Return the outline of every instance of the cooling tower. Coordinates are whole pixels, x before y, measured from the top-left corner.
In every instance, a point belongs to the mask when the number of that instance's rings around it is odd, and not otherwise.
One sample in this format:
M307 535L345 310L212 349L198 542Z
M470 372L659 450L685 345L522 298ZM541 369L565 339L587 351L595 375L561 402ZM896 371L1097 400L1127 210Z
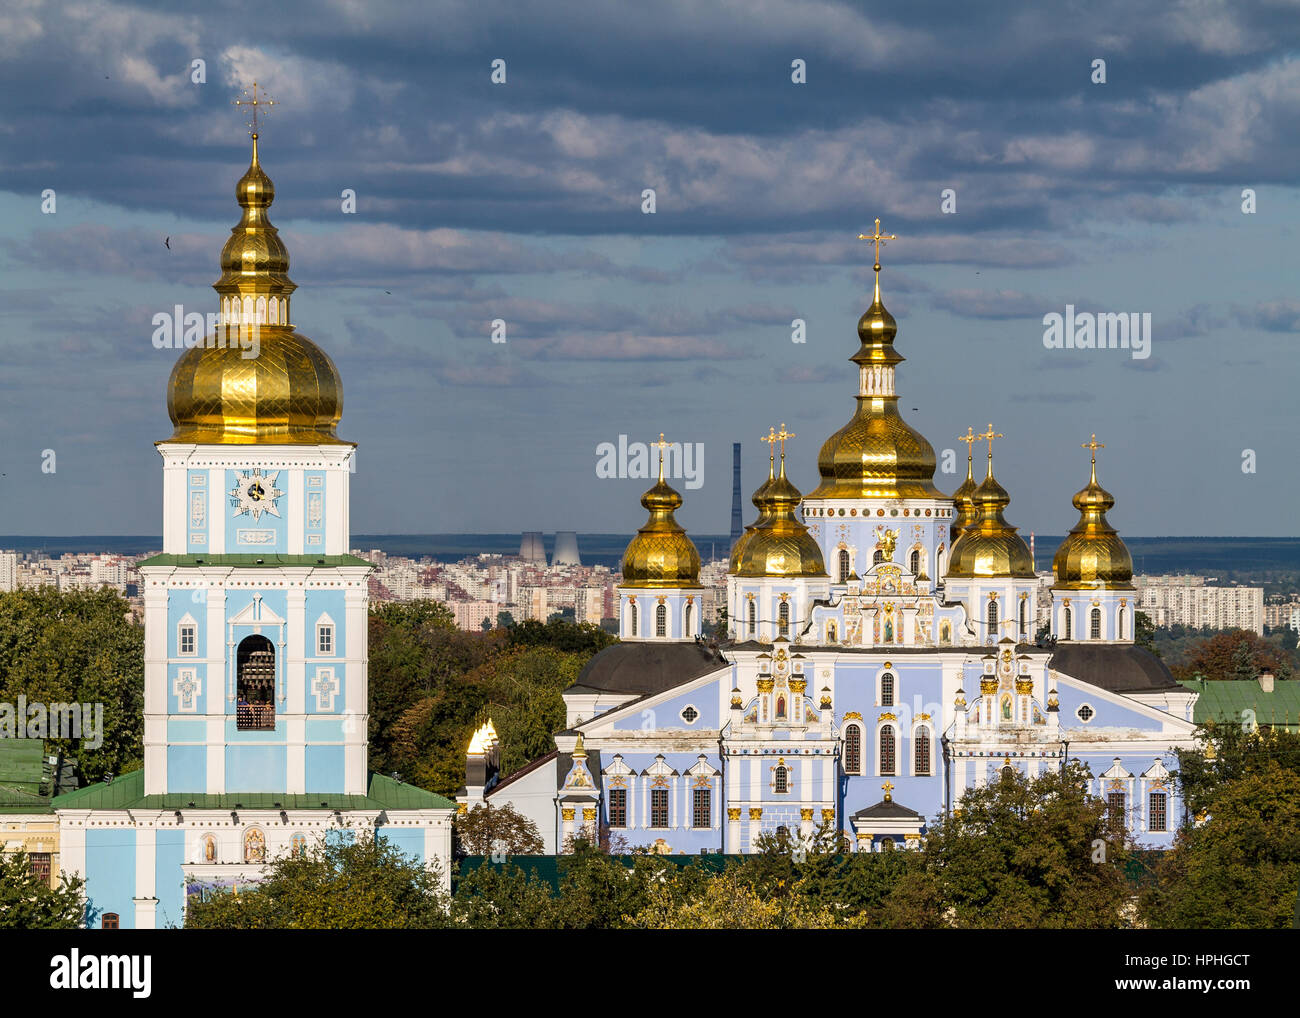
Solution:
M555 543L552 561L553 566L581 566L576 532L557 532L555 536Z
M546 564L546 556L542 532L524 532L522 536L519 557L527 562Z

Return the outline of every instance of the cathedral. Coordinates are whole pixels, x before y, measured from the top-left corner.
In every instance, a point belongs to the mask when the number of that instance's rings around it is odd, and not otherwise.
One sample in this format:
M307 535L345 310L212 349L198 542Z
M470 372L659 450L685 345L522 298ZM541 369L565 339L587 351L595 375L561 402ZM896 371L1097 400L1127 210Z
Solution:
M295 853L322 836L376 835L412 858L438 862L447 879L453 802L367 769L368 563L349 554L349 485L355 446L335 434L342 411L341 379L330 357L291 323L287 249L267 216L275 189L260 164L254 131L251 164L236 186L242 216L222 250L217 330L177 358L166 397L174 434L157 444L163 465L163 553L139 563L145 606L144 767L56 798L63 869L86 878L87 926L113 928L180 926L189 896L255 882L276 855Z
M856 406L852 418L820 447L818 487L805 496L786 477L788 431L769 431L769 476L752 498L759 513L730 551L725 641L716 646L701 639L699 555L674 515L683 497L664 481L661 436L659 481L641 498L649 517L625 551L619 595L619 642L596 655L564 694L568 727L555 735L556 751L510 775L497 775L495 735L486 727L471 744L461 807L510 804L537 823L549 852L563 852L573 838L608 833L664 853L751 853L760 835L834 832L855 852L919 847L931 822L955 808L963 792L1016 773L1031 778L1078 760L1091 772L1090 788L1139 844L1168 848L1185 816L1172 776L1176 749L1193 747L1195 693L1179 685L1159 659L1134 643L1136 604L1130 553L1105 516L1115 500L1098 482L1095 435L1087 484L1072 497L1078 519L1054 556L1049 639L1039 647L1034 630L1039 583L1030 549L1005 516L1011 498L994 474L994 430L967 433L967 477L950 497L934 486L935 451L898 411L896 321L881 301L878 219L874 300L858 322ZM982 481L976 479L974 443L988 443Z

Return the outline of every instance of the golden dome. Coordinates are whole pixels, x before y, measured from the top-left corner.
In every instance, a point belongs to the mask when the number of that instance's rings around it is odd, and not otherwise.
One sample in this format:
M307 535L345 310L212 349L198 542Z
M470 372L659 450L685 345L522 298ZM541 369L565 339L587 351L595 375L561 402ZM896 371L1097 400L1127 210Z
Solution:
M1094 444L1089 484L1072 498L1072 503L1080 512L1080 518L1057 550L1053 562L1057 587L1076 589L1133 589L1131 555L1113 527L1108 522L1104 514L1116 504L1113 496L1098 484L1095 467L1095 449L1102 446Z
M770 489L775 482L775 453L773 445L770 450L769 476L753 494L751 501L759 511L759 515L755 521L745 527L743 532L737 539L731 550L729 562L729 573L735 574L744 549L756 528L764 524L770 517L771 504L768 495ZM776 435L773 428L771 434Z
M334 433L344 406L340 376L330 357L289 323L289 297L297 286L288 278L289 254L266 212L274 197L274 186L260 166L255 134L251 164L237 185L237 199L244 213L221 251L222 276L213 287L221 297L221 328L179 357L168 382L168 413L176 429L167 441L220 444L347 444Z
M820 548L803 523L797 518L796 511L803 497L798 489L786 478L783 449L779 475L766 486L767 519L758 521L731 570L734 575L749 577L825 577L826 573Z
M958 578L1013 577L1034 578L1032 556L1026 543L1018 534L1016 528L1008 524L1002 513L1011 500L1008 493L994 478L990 450L987 476L971 496L977 515L973 523L964 529L951 550L947 576Z
M858 323L860 347L851 360L859 365L860 385L857 410L852 420L829 438L822 447L818 460L821 482L808 498L944 498L932 481L937 462L932 445L899 417L894 382L895 367L905 359L892 348L898 325L879 297L879 263L876 264L875 299Z
M978 521L980 514L975 502L974 497L977 487L973 479L973 457L968 444L968 471L965 479L952 496L954 504L954 520L950 527L950 537L955 542L967 527L972 526Z
M674 517L674 511L682 505L682 496L665 482L663 476L663 450L661 446L658 482L641 498L641 503L650 513L649 519L628 545L622 560L622 587L698 587L700 564L698 550Z

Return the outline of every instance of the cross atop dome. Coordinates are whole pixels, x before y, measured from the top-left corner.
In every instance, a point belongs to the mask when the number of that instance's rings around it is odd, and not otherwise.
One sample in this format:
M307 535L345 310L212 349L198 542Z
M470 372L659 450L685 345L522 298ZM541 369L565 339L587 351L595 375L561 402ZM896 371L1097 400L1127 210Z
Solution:
M875 220L875 229L873 235L859 234L858 239L874 242L875 248L874 267L875 277L874 300L877 304L880 300L879 275L881 270L880 257L880 248L883 243L889 240L897 239L896 235L888 234L882 234L880 228L881 222L878 216Z
M268 107L280 104L271 98L263 90L259 99L259 87L255 79L250 89L246 87L242 92L243 98L237 98L232 101L232 105L249 108L247 124L251 136L255 141L258 137L258 125L259 107Z

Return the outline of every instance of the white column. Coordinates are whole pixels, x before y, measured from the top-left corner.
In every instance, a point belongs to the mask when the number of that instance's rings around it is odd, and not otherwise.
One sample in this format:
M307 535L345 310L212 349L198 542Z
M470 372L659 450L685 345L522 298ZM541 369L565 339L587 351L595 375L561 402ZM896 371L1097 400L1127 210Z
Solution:
M301 555L306 553L304 542L305 516L305 486L304 471L301 467L284 471L287 475L285 488L288 499L288 515L286 521L286 547L288 555Z
M209 554L216 555L226 554L226 522L228 511L225 480L226 476L225 468L213 467L208 471L208 544Z

